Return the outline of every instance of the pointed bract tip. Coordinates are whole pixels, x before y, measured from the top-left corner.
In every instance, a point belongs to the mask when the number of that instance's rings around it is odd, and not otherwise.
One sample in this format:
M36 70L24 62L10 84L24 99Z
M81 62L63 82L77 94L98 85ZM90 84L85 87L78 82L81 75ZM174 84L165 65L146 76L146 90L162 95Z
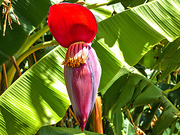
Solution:
M80 127L83 133L85 127Z
M85 117L80 123L80 127L82 131L83 132L85 128L86 123L87 121Z

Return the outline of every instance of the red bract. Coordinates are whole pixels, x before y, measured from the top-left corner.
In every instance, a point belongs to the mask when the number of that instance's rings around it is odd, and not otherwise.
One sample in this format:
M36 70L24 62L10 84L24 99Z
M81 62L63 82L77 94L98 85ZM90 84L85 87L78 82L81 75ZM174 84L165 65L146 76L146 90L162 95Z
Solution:
M87 8L77 4L67 3L59 3L61 4L56 4L50 7L49 13L48 22L49 27L52 34L60 45L64 47L68 48L72 43L82 41L86 43L88 43L92 41L95 36L97 32L97 24L95 19L93 15L90 10L87 9Z

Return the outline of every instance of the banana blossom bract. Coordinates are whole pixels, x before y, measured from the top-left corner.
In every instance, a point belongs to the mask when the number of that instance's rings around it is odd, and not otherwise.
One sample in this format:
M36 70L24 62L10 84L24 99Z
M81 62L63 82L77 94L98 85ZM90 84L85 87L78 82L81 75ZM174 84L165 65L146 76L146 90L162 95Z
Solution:
M101 67L98 60L96 53L92 47L91 48L91 43L95 36L97 32L97 24L95 18L91 12L91 11L81 5L69 3L60 3L54 5L50 7L49 13L48 22L49 27L52 34L60 45L68 49L66 55L64 63L63 61L64 69L64 73L65 81L67 89L72 105L75 114L82 130L83 131L85 127L87 121L93 109L96 96L100 81L101 73Z

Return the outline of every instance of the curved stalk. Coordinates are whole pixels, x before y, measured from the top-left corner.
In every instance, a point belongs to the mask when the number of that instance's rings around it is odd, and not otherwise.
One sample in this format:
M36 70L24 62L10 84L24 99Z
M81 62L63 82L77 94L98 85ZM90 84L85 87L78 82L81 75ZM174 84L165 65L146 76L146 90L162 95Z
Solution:
M103 3L97 3L85 6L89 9L97 8L98 7L107 5L107 4L110 2L107 2Z
M7 89L9 85L8 84L7 76L5 64L2 64L3 76L4 74L5 85L6 89Z
M31 45L36 41L45 33L50 30L49 29L48 25L47 24L46 26L41 29L34 34L29 37L19 50L15 55L15 57L18 57L27 50L28 50Z
M132 124L134 128L135 132L136 135L137 135L137 129L133 121L133 119L129 110L130 109L126 109L128 117L129 117Z
M57 44L56 40L51 40L53 41L50 41L38 44L39 45L33 46L33 47L29 49L18 57L16 60L18 66L27 56L28 56L32 53L40 49L50 46L54 45L58 45L58 42ZM8 84L9 86L12 82L14 75L16 69L15 68L12 64L7 73L8 79Z
M179 88L180 88L180 82L178 82L172 89L168 89L163 92L163 94L176 90Z
M15 68L16 68L16 72L17 72L20 78L21 75L20 69L16 62L16 60L14 56L10 56L11 61L12 61Z
M154 70L149 79L153 81L157 75L158 75L160 71L156 70Z
M28 56L32 53L40 49L50 46L54 45L58 45L57 41L55 40L51 40L53 41L48 41L43 43L37 44L39 45L33 46L33 47L29 49L18 57L17 59L17 63L18 65Z

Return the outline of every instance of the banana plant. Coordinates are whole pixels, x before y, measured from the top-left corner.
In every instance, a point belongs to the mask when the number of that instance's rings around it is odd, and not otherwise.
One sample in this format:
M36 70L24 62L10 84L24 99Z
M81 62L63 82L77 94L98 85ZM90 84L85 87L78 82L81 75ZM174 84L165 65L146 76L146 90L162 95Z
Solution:
M180 2L175 0L160 0L136 2L132 0L126 2L113 0L104 2L100 1L96 3L70 0L65 2L78 3L89 9L95 15L97 22L97 33L91 45L95 50L102 69L102 73L98 93L102 101L102 110L100 119L102 121L104 134L136 134L140 133L163 134L177 134L180 132L179 128L179 102L177 102L179 98L175 93L179 91L179 42L180 30L179 26L180 22L179 18L180 12L179 10ZM62 120L67 120L67 115L74 114L67 111L71 104L67 92L68 88L66 88L67 81L64 77L64 67L62 64L66 57L67 49L62 47L52 36L47 25L49 7L60 1L53 0L42 0L44 1L28 0L5 0L0 2L1 4L0 22L1 26L0 33L0 64L2 64L0 79L1 92L0 101L0 130L1 134L75 134L99 134L88 131L93 131L90 122L97 122L90 116L85 128L84 132L75 128L79 128L75 116L68 117L68 121L62 123ZM52 45L52 50L40 57L36 63L31 61L32 53L37 57L38 53L33 52ZM8 17L6 21L6 30L4 24L6 13ZM119 11L119 7L124 7L123 11ZM22 74L19 78L16 72ZM50 35L51 39L45 39ZM11 27L7 25L10 21ZM3 31L5 31L5 35L3 37ZM33 63L31 68L29 63ZM67 16L71 16L70 12ZM71 126L68 124L72 122Z

